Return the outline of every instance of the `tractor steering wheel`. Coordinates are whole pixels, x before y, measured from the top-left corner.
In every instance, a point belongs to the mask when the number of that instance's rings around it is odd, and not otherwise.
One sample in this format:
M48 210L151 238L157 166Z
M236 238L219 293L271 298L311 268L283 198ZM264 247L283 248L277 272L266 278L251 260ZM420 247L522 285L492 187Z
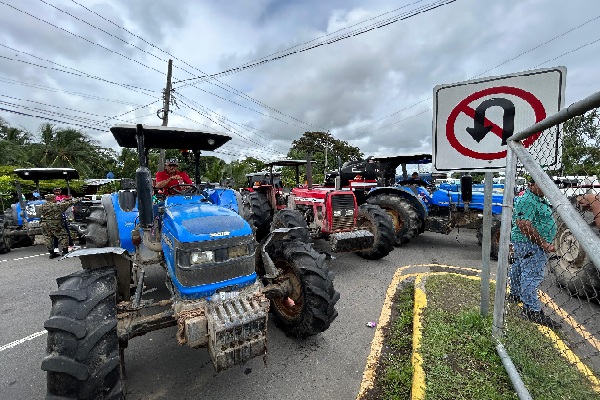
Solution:
M192 194L196 192L197 190L196 186L191 184L177 184L167 188L166 192L170 195L183 195Z

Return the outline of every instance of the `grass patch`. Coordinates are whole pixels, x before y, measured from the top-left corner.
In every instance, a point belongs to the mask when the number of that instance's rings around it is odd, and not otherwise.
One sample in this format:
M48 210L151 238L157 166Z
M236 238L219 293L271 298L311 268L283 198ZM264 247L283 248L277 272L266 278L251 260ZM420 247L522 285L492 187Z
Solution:
M480 314L480 281L454 275L431 275L426 280L427 305L423 314L423 332L421 347L426 384L426 400L439 399L518 399L507 374L496 351L491 335L492 327L492 316L483 319ZM594 392L589 381L554 348L550 340L537 329L537 325L524 321L518 317L518 310L514 307L506 314L507 334L504 344L530 393L534 399L576 399L587 400L600 397ZM412 326L414 302L414 284L405 284L396 294L392 311L392 319L384 331L385 341L377 370L374 386L362 399L410 399L412 379ZM493 285L489 291L493 298L494 290Z

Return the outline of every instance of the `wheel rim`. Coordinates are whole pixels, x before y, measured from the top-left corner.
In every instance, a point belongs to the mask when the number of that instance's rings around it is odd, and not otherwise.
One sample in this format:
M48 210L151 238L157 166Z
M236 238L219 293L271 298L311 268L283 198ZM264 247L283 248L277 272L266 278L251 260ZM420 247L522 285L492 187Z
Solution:
M558 254L565 263L568 263L571 268L580 268L581 261L586 257L585 253L569 229L565 229L559 238L559 243Z
M396 234L402 230L404 225L403 221L402 220L399 216L397 212L389 209L385 209L386 213L392 218L392 220Z
M274 306L288 319L292 319L301 314L303 308L302 287L300 279L296 275L292 267L289 263L282 261L277 267L282 269L284 272L282 278L287 280L291 283L292 291L287 297L273 299Z

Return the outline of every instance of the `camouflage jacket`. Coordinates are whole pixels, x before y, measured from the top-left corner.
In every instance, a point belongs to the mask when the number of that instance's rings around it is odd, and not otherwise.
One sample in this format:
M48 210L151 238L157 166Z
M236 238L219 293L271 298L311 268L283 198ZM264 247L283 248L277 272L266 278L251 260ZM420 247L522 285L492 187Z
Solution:
M40 215L42 221L59 221L63 219L63 213L70 207L78 201L78 199L72 199L72 200L57 202L46 202L40 206Z

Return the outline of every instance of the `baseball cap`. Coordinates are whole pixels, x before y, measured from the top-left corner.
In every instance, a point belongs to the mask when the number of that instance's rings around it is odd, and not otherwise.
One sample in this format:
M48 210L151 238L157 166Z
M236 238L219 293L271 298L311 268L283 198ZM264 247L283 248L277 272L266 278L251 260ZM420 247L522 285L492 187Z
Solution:
M52 190L54 191L62 191L62 189L57 187Z
M178 161L175 159L168 159L165 161L165 165L178 165Z

